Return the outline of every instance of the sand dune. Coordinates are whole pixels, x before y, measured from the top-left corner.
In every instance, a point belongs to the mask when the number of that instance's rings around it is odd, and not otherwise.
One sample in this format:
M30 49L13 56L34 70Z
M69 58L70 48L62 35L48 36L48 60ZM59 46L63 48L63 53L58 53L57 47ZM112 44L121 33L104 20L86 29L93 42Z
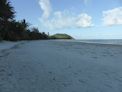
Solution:
M27 41L25 42L19 42L15 43L9 42L0 43L0 92L122 92L122 46L120 45L113 45L91 44L78 42L58 41Z

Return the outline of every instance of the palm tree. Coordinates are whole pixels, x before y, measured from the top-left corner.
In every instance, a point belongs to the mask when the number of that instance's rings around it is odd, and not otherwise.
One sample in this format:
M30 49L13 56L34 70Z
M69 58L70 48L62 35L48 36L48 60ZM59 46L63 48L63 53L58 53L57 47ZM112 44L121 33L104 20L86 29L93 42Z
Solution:
M0 0L0 32L3 37L3 39L6 33L9 29L10 24L13 19L15 15L13 14L15 14L14 9L11 5L10 1L6 0Z
M7 0L0 0L0 21L9 21L13 19L14 17L15 12L13 7L12 7L10 2Z
M29 26L29 22L28 24L24 18L20 23L23 28L22 32L23 31L27 31L27 30Z

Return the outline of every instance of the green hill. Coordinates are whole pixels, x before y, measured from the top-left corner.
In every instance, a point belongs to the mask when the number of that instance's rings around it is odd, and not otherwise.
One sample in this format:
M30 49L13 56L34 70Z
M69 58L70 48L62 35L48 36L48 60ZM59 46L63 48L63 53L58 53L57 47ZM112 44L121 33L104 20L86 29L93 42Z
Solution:
M55 34L49 37L52 39L72 39L74 38L69 35L65 34Z

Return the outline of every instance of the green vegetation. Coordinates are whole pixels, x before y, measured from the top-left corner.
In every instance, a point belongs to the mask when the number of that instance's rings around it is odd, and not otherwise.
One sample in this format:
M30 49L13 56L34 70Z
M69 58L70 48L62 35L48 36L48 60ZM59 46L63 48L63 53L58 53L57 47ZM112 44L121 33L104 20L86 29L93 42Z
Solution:
M72 37L66 34L55 34L49 37L52 39L74 39Z
M40 33L38 29L39 28L31 28L30 30L29 25L28 21L27 23L25 19L18 21L15 19L15 15L14 6L13 8L9 0L0 0L0 40L16 41L25 40L33 40L48 39L72 39L72 37L66 34L56 34L52 36L48 37L50 36L44 33L45 32Z
M27 23L25 19L21 20L22 21L17 21L13 18L15 18L15 13L14 9L11 4L10 1L6 0L0 0L0 40L3 40L1 39L6 40L12 41L27 40L33 40L44 39L48 39L48 37L44 32L40 33L38 29L39 28L35 28L29 29L29 23Z
M2 39L0 35L0 37L0 42Z

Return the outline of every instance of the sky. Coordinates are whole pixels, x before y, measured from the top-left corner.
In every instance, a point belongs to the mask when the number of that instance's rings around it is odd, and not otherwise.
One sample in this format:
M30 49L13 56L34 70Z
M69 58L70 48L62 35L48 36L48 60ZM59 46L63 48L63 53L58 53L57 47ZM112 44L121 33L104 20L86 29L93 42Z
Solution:
M16 13L16 18L17 20L26 19L30 24L32 26L38 27L41 32L49 32L51 35L57 33L65 33L70 35L77 39L122 39L122 0L11 0L11 2L15 9Z

